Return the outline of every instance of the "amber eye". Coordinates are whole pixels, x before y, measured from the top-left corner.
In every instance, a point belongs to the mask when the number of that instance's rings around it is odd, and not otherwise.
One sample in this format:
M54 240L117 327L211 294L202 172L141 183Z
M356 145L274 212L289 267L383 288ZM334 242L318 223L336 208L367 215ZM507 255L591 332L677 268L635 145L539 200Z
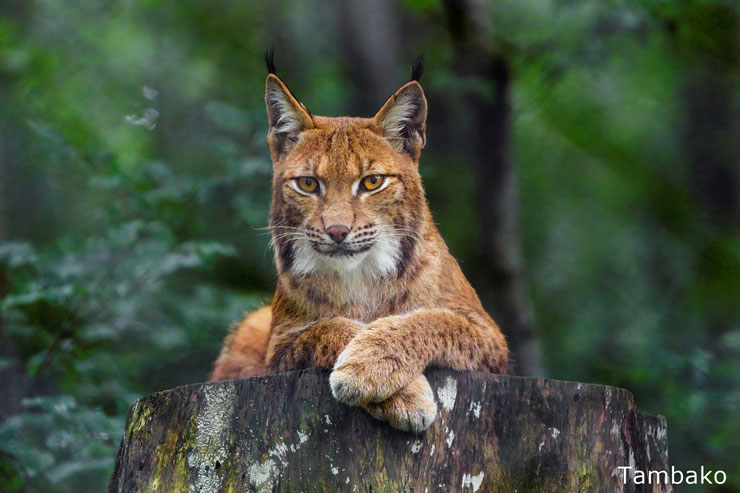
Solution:
M301 177L296 179L297 184L299 188L303 191L310 193L314 193L318 191L318 182L315 178L311 177Z
M363 178L361 183L362 187L365 191L372 191L377 189L383 184L385 180L385 176L381 175L373 175Z

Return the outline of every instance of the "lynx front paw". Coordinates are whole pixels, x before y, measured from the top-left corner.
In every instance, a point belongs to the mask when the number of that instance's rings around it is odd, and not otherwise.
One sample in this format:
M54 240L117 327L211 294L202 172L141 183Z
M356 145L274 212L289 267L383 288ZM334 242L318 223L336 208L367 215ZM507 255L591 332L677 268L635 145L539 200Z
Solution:
M330 383L333 395L339 401L349 405L360 405L368 403L384 401L414 380L415 376L420 374L423 368L416 368L407 361L407 357L402 350L395 350L376 333L366 331L355 337L339 355L330 378Z
M413 382L382 402L365 404L364 407L371 416L382 421L388 421L391 426L400 430L420 433L429 427L436 417L437 409L431 388L427 380L423 375L419 375Z

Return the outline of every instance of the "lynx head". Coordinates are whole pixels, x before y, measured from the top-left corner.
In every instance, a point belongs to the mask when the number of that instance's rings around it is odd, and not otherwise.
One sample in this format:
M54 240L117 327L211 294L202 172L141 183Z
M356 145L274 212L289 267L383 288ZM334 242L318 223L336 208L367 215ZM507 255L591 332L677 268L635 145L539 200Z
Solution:
M279 272L306 275L321 273L378 277L389 275L402 276L407 263L414 253L420 226L428 213L418 170L418 159L425 141L426 100L419 80L421 73L421 58L414 66L411 80L390 97L373 118L325 117L312 115L277 76L269 56L266 86L266 103L269 122L268 142L274 166L273 201L270 220L276 251L276 261Z

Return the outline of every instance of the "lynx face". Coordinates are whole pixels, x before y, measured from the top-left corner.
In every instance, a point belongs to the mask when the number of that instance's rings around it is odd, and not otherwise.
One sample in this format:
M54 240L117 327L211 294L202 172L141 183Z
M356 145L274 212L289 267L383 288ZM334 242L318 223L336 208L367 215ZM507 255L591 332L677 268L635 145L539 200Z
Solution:
M419 151L423 145L426 104L420 84L411 81L389 99L374 119L329 118L310 115L275 75L269 75L266 100L271 125L268 139L274 163L273 201L271 223L279 270L301 275L316 273L332 273L376 277L401 273L405 262L415 246L424 198L417 167Z

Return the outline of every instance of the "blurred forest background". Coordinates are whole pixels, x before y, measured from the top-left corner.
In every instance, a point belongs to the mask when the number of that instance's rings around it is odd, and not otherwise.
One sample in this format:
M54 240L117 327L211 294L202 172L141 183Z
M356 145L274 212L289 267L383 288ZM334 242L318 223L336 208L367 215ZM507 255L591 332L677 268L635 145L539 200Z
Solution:
M452 251L513 344L518 373L621 386L633 391L641 410L667 416L671 463L682 469L723 469L730 480L716 490L740 490L740 181L740 53L737 3L730 0L495 1L461 0L238 1L0 1L0 484L2 491L101 491L108 481L129 405L141 394L205 380L229 324L270 298L275 278L265 227L271 194L271 167L266 142L263 51L275 44L278 73L315 114L371 116L409 76L408 67L423 52L427 69L422 81L429 100L428 143L419 164L436 220Z

